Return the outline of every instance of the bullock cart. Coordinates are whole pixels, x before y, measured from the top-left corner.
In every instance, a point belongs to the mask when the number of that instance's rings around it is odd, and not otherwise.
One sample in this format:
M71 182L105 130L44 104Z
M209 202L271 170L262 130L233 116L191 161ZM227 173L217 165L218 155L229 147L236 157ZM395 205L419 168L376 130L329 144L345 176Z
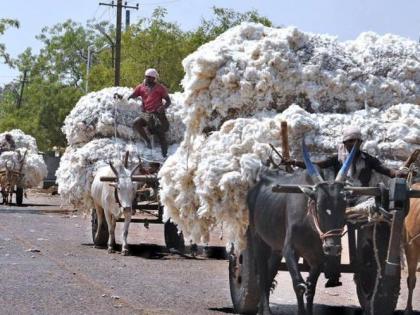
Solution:
M159 194L159 182L157 177L157 173L161 165L159 162L149 161L143 161L139 169L141 174L132 176L132 181L140 183L133 204L133 216L130 221L133 223L142 223L147 229L150 224L164 224L164 237L166 246L168 249L174 249L180 252L184 252L185 248L184 239L182 233L178 233L178 230L175 224L168 221L163 223L163 206L160 201ZM99 234L95 237L98 230L98 225L97 214L94 208L92 212L92 236L95 245L102 246L106 246L109 235L107 225L103 223L100 229ZM108 182L113 182L117 179L114 177L101 177L101 181ZM125 220L121 218L116 222L122 222Z
M420 198L420 190L410 189L405 179L395 178L390 180L389 188L382 185L375 187L348 187L348 194L359 196L371 196L375 198L375 206L365 213L353 211L346 212L346 221L349 257L349 264L340 263L340 273L353 273L360 304L365 313L375 315L392 314L396 307L400 289L400 245L405 215L407 215L410 198ZM256 314L260 294L257 282L255 248L253 237L248 230L247 237L247 247L240 253L236 255L232 252L229 256L229 279L232 302L236 312L246 314ZM276 193L302 193L301 187L294 185L274 185L271 190ZM298 265L301 271L308 271L308 265L304 261ZM286 263L282 262L279 270L287 271Z
M7 160L4 167L0 168L0 182L2 198L2 203L8 205L12 203L13 194L15 194L16 205L21 206L23 202L24 189L23 188L23 183L22 183L24 175L22 172L25 157L27 152L25 151L24 155L19 158L17 165L16 165L15 161Z

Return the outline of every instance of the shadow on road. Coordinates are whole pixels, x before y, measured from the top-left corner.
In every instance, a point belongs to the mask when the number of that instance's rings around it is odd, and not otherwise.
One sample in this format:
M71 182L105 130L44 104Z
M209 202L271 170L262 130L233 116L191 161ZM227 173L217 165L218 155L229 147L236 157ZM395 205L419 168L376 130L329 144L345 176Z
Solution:
M0 213L6 213L10 214L14 213L35 214L62 214L62 215L74 213L78 212L76 210L58 209L54 208L46 209L39 209L34 207L49 207L52 205L34 204L27 204L20 206L16 206L12 204L13 205L4 206L0 206Z
M226 252L224 247L208 246L205 250L201 247L199 247L197 254L192 254L190 246L186 246L185 254L173 249L168 250L166 246L144 243L146 244L136 244L138 245L130 244L129 246L130 256L134 256L149 259L160 259L164 260L183 259L193 259L197 260L212 259L226 259ZM115 248L117 254L121 253L121 245L117 244ZM84 246L88 246L93 247L93 243L86 244L85 242ZM104 248L98 248L98 250L106 250L105 246Z
M314 304L314 315L361 315L364 313L360 307L351 307L333 306L318 304ZM297 305L282 304L278 304L272 303L270 308L273 314L274 315L292 315L297 313ZM224 307L220 308L208 308L212 311L216 311L228 314L235 314L234 310L230 307ZM394 312L394 315L403 315L404 311L400 310ZM420 315L420 312L414 311L411 315Z

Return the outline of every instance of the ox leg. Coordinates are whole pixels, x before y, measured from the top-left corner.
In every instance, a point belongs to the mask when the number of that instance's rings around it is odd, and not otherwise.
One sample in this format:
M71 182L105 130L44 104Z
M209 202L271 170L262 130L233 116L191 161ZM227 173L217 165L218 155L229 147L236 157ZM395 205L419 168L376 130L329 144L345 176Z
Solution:
M291 239L285 241L285 246L283 252L285 259L287 267L291 276L295 293L297 298L298 306L298 315L305 315L304 295L307 290L307 287L304 280L301 275L298 268L298 259L295 258L298 257L296 252L292 245Z
M97 217L97 221L98 227L96 232L95 239L97 239L99 233L102 226L104 219L106 222L106 219L104 213L104 209L96 203L94 204L95 208ZM97 247L96 244L95 247Z
M258 307L258 314L263 315L270 315L272 314L269 307L269 297L271 285L271 281L269 279L269 259L271 255L271 250L269 246L257 235L255 235L254 238L255 249L254 254L256 255L257 273L257 277L258 285L260 289L260 297Z
M313 267L311 265L311 267L308 278L307 279L306 306L307 312L308 315L312 315L313 313L313 302L315 294L317 282L320 274L321 272L321 264L318 264Z
M114 217L109 210L107 211L105 211L105 215L108 226L109 235L108 244L108 253L113 253L115 252L114 247L115 249L115 233L116 221Z
M407 306L406 304L405 315L412 314L413 311L412 302L413 291L415 287L416 283L416 270L419 256L418 258L417 249L415 248L415 244L411 244L413 245L406 245L406 251L405 249L406 254L408 271L408 276L407 281L408 291Z
M128 246L127 239L129 226L131 219L132 214L132 210L130 209L128 210L124 210L124 224L122 236L122 241L123 241L121 254L125 256L128 255L129 251L128 250Z

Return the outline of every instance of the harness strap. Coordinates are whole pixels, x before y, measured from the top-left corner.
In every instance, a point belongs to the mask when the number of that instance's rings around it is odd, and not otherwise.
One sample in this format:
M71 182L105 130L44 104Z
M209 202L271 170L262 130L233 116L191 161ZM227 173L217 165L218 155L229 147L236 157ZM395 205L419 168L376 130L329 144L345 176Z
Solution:
M413 237L408 241L408 245L412 246L411 245L413 244L414 240L417 240L415 239L420 238L420 233L419 233Z
M313 220L316 230L318 233L321 240L323 240L328 237L337 236L343 237L347 232L344 228L340 229L333 229L326 232L325 233L320 229L318 215L317 217L315 209L316 207L315 203L313 200L309 200L308 203L308 216L309 214L312 216Z

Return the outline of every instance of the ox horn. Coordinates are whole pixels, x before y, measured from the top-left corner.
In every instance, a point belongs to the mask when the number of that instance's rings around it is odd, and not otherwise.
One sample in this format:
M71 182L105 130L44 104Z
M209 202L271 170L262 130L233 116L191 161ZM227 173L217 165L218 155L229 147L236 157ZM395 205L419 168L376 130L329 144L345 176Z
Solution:
M302 142L302 152L305 165L308 173L311 177L313 180L315 184L323 181L323 179L318 171L311 161L310 158L305 142L305 140L303 137Z
M112 162L110 160L109 165L111 169L114 173L116 177L118 177L118 173L114 166Z
M20 163L23 162L26 156L27 152L27 151L26 149L23 155L20 159L19 161ZM20 151L19 154L20 156Z
M15 166L15 162L11 160L7 160L5 164L5 169L6 167L7 171L14 170ZM11 165L11 167L8 166ZM9 163L10 161L10 165Z
M133 176L135 172L138 168L142 166L142 161L139 155L139 161L137 165L135 166L131 172L131 176Z
M357 150L356 148L356 144L355 144L352 149L350 153L347 157L336 177L335 181L337 182L341 182L345 181L347 174L348 171L351 165Z
M124 162L124 167L127 168L128 166L129 151L127 150L124 157L123 164Z

